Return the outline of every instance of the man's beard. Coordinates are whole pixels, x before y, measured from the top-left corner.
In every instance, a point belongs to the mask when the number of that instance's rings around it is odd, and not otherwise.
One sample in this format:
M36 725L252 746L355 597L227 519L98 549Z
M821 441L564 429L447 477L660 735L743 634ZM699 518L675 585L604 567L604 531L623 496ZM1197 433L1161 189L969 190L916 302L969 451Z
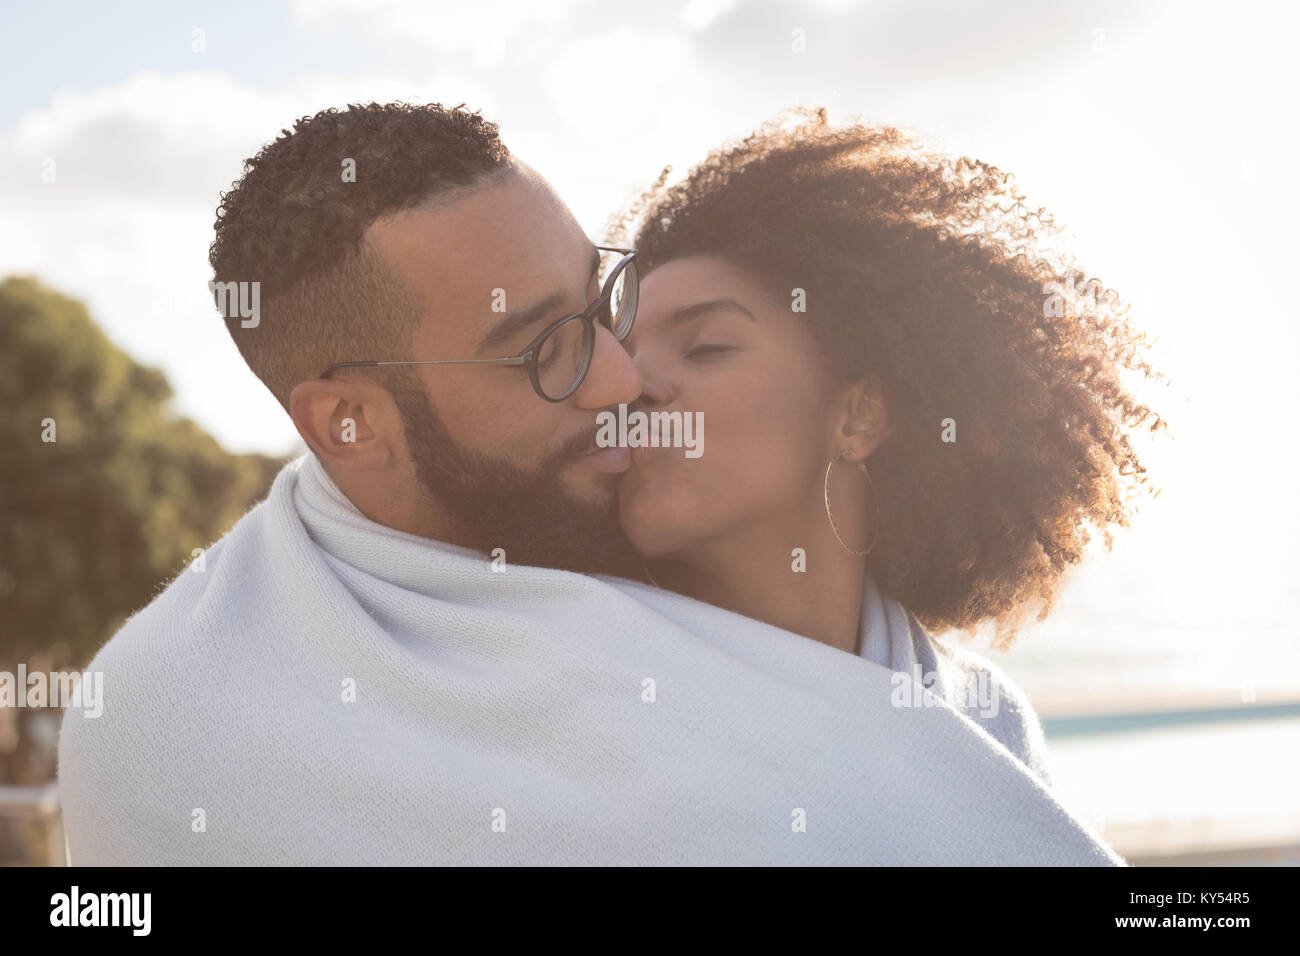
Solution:
M506 563L630 577L638 574L641 564L618 525L617 498L611 494L606 502L588 502L573 498L564 488L563 470L577 454L594 444L595 433L574 439L549 457L537 471L526 471L459 445L448 433L424 391L417 387L397 387L391 391L400 412L417 479L436 507L445 512L458 533L455 543L489 554L497 548L504 549Z

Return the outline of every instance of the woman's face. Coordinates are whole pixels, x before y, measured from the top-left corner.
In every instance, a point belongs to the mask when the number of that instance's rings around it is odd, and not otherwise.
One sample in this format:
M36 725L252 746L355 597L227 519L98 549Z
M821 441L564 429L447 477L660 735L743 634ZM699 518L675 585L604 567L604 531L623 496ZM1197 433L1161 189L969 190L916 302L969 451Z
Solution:
M692 256L667 263L643 277L636 325L626 344L645 382L645 411L702 413L702 454L688 459L681 448L637 448L620 488L620 522L632 545L647 558L667 556L730 537L744 541L788 527L792 536L823 506L823 472L831 453L831 387L811 337L789 305L770 299L743 273L713 256ZM784 546L786 555L802 542L795 540Z

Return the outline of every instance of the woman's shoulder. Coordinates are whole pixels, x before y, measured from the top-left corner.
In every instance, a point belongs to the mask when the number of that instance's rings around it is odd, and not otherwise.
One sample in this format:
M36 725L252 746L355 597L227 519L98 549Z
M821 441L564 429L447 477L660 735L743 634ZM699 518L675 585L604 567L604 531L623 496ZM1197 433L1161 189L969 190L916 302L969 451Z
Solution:
M1005 671L985 657L968 648L950 644L931 636L918 624L917 628L932 651L944 674L945 696L949 703L976 723L1003 745L1045 783L1051 784L1045 735L1041 723L1026 694Z

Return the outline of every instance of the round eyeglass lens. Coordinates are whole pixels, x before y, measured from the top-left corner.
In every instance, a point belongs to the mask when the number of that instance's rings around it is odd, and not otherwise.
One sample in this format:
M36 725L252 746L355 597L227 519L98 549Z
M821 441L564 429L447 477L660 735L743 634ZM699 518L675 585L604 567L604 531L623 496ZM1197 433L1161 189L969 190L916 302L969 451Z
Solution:
M576 316L554 330L541 345L537 357L537 373L539 385L547 398L558 399L564 397L573 390L585 375L591 356L590 346L594 342L589 333L589 323L580 316Z
M639 280L634 260L628 262L616 277L609 304L610 327L616 338L622 341L630 331L636 314L639 290Z

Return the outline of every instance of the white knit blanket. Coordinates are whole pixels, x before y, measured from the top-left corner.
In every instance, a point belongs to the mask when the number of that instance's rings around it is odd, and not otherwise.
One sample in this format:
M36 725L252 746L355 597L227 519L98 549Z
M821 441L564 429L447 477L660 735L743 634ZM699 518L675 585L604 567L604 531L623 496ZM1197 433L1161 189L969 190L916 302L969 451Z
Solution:
M1123 863L1006 747L965 715L926 691L928 706L901 706L892 667L732 613L634 582L508 564L376 525L351 505L310 454L285 468L267 498L204 555L203 570L185 571L106 645L89 666L104 673L102 716L93 719L69 708L60 739L60 789L72 864L846 864L1113 865ZM867 615L870 647L903 661L911 641L903 609L876 594Z

